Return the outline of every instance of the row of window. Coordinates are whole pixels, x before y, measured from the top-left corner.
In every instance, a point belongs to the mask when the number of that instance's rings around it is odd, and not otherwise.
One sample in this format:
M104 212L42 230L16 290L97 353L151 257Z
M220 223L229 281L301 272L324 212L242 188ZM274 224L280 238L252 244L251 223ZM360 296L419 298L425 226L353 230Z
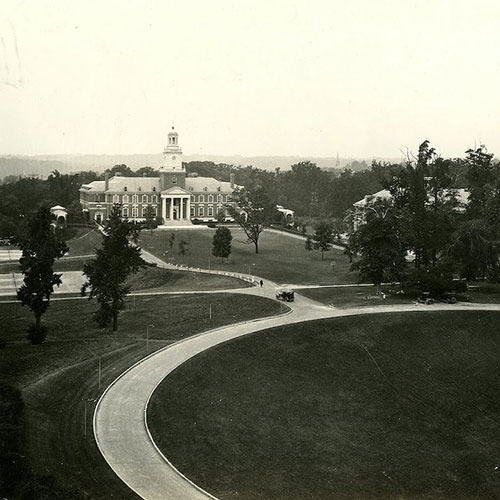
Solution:
M214 213L214 207L212 206L208 206L206 216L209 217L213 217L219 212L224 210L225 215L227 215L227 211L223 209L223 205L219 205L215 208L218 210ZM198 209L198 217L205 217L205 207L203 206L199 206ZM196 217L196 208L193 206L191 206L191 217Z
M129 213L132 218L145 217L146 217L147 209L147 205L145 206L140 207L134 206L132 207L131 211L129 211L129 207L123 207L122 210L122 217L126 218L129 217ZM155 218L157 215L157 207L155 206L151 206L152 210L152 214Z
M215 196L211 194L205 195L199 193L197 201L196 199L196 195L191 195L191 201L194 202L198 201L198 202L202 203L206 202L211 203L215 202L219 203L232 201L230 195L226 195L224 200L224 195L220 194ZM135 194L130 196L128 195L121 195L115 194L112 198L112 203L130 203L130 198L132 203L139 203L139 195ZM157 203L158 201L157 195L149 195L143 194L140 203Z
M139 195L135 194L131 196L127 195L123 195L123 196L114 194L112 200L113 203L124 203L122 204L130 203L130 199L132 200L131 202L136 204L139 203ZM142 203L157 203L158 201L157 195L149 195L143 194L141 200Z

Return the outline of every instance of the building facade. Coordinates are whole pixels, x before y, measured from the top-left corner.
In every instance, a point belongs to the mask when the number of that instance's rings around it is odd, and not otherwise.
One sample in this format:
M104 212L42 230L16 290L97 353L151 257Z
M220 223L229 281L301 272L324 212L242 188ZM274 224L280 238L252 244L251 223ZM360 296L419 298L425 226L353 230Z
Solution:
M213 178L199 177L195 174L187 175L182 162L182 150L179 144L177 133L172 126L163 154L164 158L163 165L159 170L159 177L127 177L116 175L110 178L106 175L104 181L94 181L80 187L80 200L83 210L89 221L102 222L108 218L114 204L121 204L122 218L133 221L144 221L148 213L162 218L162 225L167 227L189 225L193 220L206 222L215 221L219 212L223 213L226 220L232 220L227 212L227 206L232 204L232 193L237 187L234 182L234 177L232 173L230 182L219 181Z

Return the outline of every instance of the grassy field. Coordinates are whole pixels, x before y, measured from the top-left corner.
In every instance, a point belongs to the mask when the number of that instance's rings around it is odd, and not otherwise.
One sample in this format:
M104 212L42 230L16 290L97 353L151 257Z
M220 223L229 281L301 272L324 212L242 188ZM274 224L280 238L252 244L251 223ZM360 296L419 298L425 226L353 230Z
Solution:
M420 294L417 290L409 290L404 294L397 293L396 287L382 287L382 290L385 294L385 299L378 294L375 286L354 286L352 287L315 288L298 290L302 295L326 304L341 308L373 306L409 303L415 302ZM500 303L500 285L484 284L472 288L465 293L470 296L472 303Z
M247 244L245 234L238 228L230 228L233 236L231 257L222 264L211 255L214 230L200 230L174 231L175 238L172 252L168 244L169 231L142 232L140 236L140 244L145 249L169 262L208 269L210 259L210 268L240 273L247 273L269 279L279 283L322 284L345 283L355 283L358 274L349 272L349 261L341 250L332 250L325 253L324 261L321 261L321 254L317 250L309 253L304 249L304 242L284 234L264 232L261 237L259 247L259 254L255 254L254 246ZM183 258L178 255L178 243L182 238L188 243L188 254ZM332 258L335 262L334 273L331 266Z
M230 342L203 353L179 368L160 385L151 402L147 418L155 440L177 468L199 485L223 500L288 499L496 499L500 490L500 443L498 439L500 415L500 338L498 334L499 313L456 312L398 314L343 318L277 328Z
M70 485L94 499L129 499L137 497L125 487L103 460L93 440L91 421L95 402L106 386L124 370L150 352L182 338L210 328L252 318L280 313L280 304L263 298L225 294L210 295L193 295L136 297L135 302L129 297L126 311L120 315L119 332L115 334L97 327L90 317L96 306L95 301L80 300L54 301L42 322L50 328L47 341L39 346L31 346L25 341L26 329L32 321L29 311L18 304L0 304L1 321L0 337L0 381L22 389L25 405L25 451L36 473L54 476L59 484ZM155 325L149 328L149 343L146 339L146 325ZM101 374L99 387L99 357L101 361ZM208 319L211 304L212 320Z

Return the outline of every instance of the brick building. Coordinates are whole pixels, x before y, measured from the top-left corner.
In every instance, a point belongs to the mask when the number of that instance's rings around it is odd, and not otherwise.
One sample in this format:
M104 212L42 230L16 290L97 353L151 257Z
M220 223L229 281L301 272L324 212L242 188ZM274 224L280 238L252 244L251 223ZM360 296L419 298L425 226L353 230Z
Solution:
M218 213L223 212L227 220L231 220L227 213L226 205L231 203L231 196L236 187L232 173L230 182L223 182L209 177L199 177L195 174L186 175L186 171L182 163L182 150L178 142L178 133L172 128L168 135L168 143L164 150L164 164L159 170L159 177L127 177L116 175L110 178L106 174L105 181L94 181L80 187L80 201L84 212L90 221L102 222L109 216L112 206L119 203L122 207L122 218L134 221L144 221L149 205L155 216L161 217L163 225L167 227L191 225L194 219L206 222L215 221Z

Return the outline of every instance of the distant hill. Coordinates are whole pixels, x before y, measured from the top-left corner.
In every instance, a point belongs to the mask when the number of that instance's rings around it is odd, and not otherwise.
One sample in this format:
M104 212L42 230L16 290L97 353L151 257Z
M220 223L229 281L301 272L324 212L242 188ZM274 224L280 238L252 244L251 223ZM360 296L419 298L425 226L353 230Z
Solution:
M157 169L162 165L163 155L159 154L107 155L94 155L90 154L78 155L50 155L28 156L0 156L0 178L10 175L23 175L36 174L45 178L51 172L56 169L63 173L75 172L85 170L92 170L100 172L117 164L125 164L134 170L147 165ZM256 156L252 157L215 155L183 155L183 160L187 162L192 161L212 161L216 163L224 163L239 166L245 166L249 165L266 170L273 170L278 167L282 170L288 170L290 166L301 161L310 160L322 168L335 169L342 169L348 164L355 160L364 161L370 166L372 159L383 161L399 162L399 159L389 158L339 158L339 166L336 166L336 157L321 157L277 156Z

